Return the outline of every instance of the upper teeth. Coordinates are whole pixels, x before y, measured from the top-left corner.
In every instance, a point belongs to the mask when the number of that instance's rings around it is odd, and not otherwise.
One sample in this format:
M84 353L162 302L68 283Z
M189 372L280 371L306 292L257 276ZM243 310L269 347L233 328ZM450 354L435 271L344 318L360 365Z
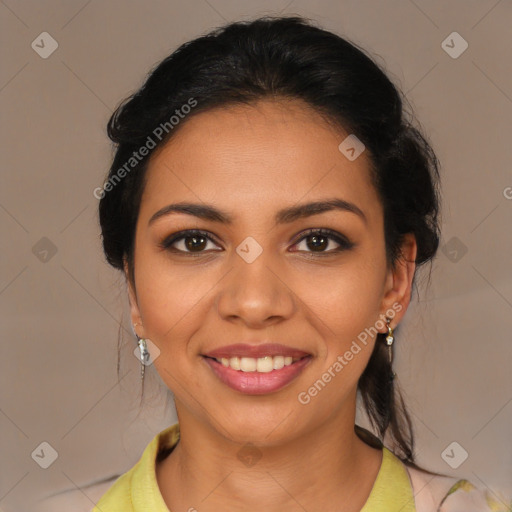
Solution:
M299 360L301 358L293 358L290 356L265 356L260 358L243 357L221 358L215 358L218 362L222 363L224 367L229 367L235 370L240 370L246 372L252 372L256 371L265 373L280 369L291 364L295 361Z

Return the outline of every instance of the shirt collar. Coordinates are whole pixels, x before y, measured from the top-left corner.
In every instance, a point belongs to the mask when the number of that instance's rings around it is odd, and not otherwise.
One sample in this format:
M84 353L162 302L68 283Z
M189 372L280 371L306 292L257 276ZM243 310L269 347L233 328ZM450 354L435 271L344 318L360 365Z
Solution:
M369 496L360 512L388 512L393 509L402 512L416 512L411 482L404 464L386 447L382 447L383 453L381 466ZM152 510L152 512L169 512L158 487L156 476L155 465L157 454L163 450L168 450L174 447L179 439L179 423L175 423L155 436L145 449L141 458L134 468L131 484L131 495L134 511Z

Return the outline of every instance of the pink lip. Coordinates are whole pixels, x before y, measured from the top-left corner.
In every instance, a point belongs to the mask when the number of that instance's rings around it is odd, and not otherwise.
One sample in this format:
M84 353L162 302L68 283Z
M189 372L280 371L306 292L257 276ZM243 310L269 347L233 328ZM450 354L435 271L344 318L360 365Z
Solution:
M308 356L301 359L293 363L278 370L273 370L267 373L253 372L245 372L226 367L214 359L207 357L203 357L204 361L211 367L215 374L224 384L237 391L247 394L256 395L260 395L274 392L279 390L288 384L300 374L310 361L312 357Z
M295 348L275 343L270 343L254 345L239 343L218 348L203 355L214 358L250 357L257 358L267 356L275 356L279 355L284 356L290 356L293 358L301 358L310 354Z

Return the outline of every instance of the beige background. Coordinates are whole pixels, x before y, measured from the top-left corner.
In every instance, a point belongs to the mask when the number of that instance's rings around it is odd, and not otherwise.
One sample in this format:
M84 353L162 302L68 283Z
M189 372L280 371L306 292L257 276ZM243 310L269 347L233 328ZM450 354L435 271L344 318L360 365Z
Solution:
M0 81L2 186L0 194L1 250L0 300L2 309L0 489L0 507L2 511L89 510L111 482L98 487L94 482L123 473L135 463L152 437L175 420L172 404L153 368L149 373L149 394L138 418L139 370L129 326L123 280L102 261L94 188L101 185L112 154L104 125L118 102L141 85L147 71L181 43L228 21L268 13L303 14L368 49L405 91L441 159L444 202L442 249L434 263L430 290L421 290L399 331L397 371L408 396L417 431L419 463L431 469L468 478L494 492L512 495L512 382L510 369L512 352L512 236L512 145L510 141L512 110L512 3L505 0L400 1L360 0L279 0L255 2L229 0L153 1L4 1L0 2L2 67ZM452 470L440 456L444 449L455 440L470 454L458 470ZM30 455L45 440L59 453L50 468L42 470ZM470 44L457 59L447 54L440 44L455 30ZM30 45L45 30L58 42L58 49L45 60ZM118 383L116 372L118 322L122 322L126 344ZM31 501L57 493L56 497L36 505Z

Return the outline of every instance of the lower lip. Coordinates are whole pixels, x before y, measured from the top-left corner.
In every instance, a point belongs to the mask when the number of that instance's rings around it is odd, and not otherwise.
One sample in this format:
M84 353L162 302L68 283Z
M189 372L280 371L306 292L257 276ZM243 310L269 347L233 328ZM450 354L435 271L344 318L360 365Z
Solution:
M259 395L278 391L288 384L300 374L311 359L310 355L280 369L265 373L257 372L245 372L226 367L214 359L202 356L203 358L222 382L231 388L244 394Z

